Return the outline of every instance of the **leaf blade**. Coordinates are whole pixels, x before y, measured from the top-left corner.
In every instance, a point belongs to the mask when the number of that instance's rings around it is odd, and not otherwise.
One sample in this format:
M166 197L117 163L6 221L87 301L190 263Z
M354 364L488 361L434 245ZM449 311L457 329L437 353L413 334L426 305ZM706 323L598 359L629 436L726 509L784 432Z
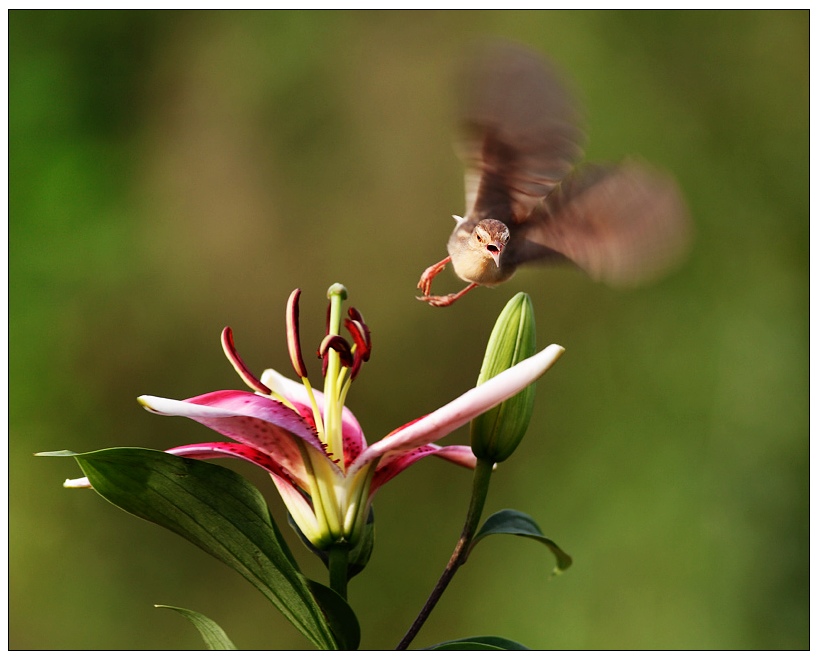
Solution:
M469 549L469 554L479 541L493 534L509 534L533 539L543 544L550 550L557 560L557 564L552 573L553 576L559 575L570 567L573 562L572 558L553 541L545 536L533 518L522 512L510 509L503 509L491 515L484 523L471 542Z
M221 627L208 617L195 611L175 606L157 604L155 607L165 609L172 610L177 612L189 620L196 627L202 638L208 650L239 650Z
M474 637L465 638L444 642L427 648L427 650L531 650L515 641L500 637L494 636L476 636Z
M237 571L261 591L298 630L318 648L333 649L338 646L325 617L269 514L266 503L256 488L237 473L225 468L202 461L177 457L160 451L134 448L116 448L75 455L76 460L96 491L114 505L132 514L160 525L182 536Z

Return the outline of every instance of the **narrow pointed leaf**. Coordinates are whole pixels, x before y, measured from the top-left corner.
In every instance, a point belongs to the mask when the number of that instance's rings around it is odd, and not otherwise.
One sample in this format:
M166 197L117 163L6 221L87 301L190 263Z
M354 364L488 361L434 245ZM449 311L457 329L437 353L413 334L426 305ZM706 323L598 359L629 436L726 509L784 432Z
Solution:
M270 516L265 500L255 487L238 474L228 469L201 461L177 457L160 451L134 448L118 448L103 450L74 456L95 490L104 498L128 512L174 531L233 568L259 589L310 642L322 649L333 649L337 646L329 625Z
M557 563L552 575L558 575L568 569L572 563L572 558L566 553L552 540L544 536L536 522L526 514L515 510L505 509L495 513L487 519L472 541L469 553L479 541L492 534L510 534L534 539L544 544L555 556Z
M193 623L199 632L208 650L237 650L237 648L219 625L206 616L195 611L179 607L164 605L154 605L158 608L173 610L179 613Z
M430 647L426 650L530 650L529 648L522 645L515 641L500 637L492 636L478 636L449 641Z

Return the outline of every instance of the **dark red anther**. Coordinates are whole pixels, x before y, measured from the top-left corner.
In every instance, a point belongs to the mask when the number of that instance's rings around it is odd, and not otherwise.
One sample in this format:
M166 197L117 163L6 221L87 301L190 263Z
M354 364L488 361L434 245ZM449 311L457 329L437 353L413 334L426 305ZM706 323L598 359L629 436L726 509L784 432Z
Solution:
M335 350L338 354L343 366L348 367L352 365L353 361L352 349L346 339L339 335L326 335L319 348L319 355L326 358L330 349Z
M363 341L361 342L356 341L359 350L363 351L362 360L365 362L369 360L371 353L371 347L372 347L370 330L368 326L364 321L362 314L355 307L349 307L348 314L352 321L359 325L363 336Z
M248 368L238 354L235 347L232 330L230 327L225 327L222 332L221 339L224 352L228 359L242 378L246 384L258 392L268 395L272 393L272 390L262 383Z
M344 319L345 326L352 337L355 346L354 359L350 373L350 378L355 379L363 362L368 360L370 351L366 343L365 331L361 324L357 321L350 319Z
M291 362L296 373L301 378L307 378L307 370L303 358L300 344L299 325L299 307L300 289L295 289L290 295L287 305L286 318L286 329L288 349Z

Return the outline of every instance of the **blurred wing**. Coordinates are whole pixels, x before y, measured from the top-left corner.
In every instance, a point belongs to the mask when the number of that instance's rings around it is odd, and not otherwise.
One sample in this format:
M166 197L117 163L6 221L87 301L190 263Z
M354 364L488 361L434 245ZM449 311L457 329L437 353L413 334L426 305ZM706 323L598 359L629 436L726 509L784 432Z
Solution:
M578 127L578 112L573 99L553 69L537 54L512 45L498 44L482 50L471 62L464 79L466 86L462 119L465 134L461 146L462 156L466 164L466 219L493 217L507 223L522 223L540 202L571 170L581 155L582 132Z
M546 201L529 223L519 227L508 248L508 258L516 263L564 255L595 279L616 286L636 285L656 278L680 261L689 246L692 230L686 206L679 190L672 178L635 163L626 163L616 167L588 167L566 180Z

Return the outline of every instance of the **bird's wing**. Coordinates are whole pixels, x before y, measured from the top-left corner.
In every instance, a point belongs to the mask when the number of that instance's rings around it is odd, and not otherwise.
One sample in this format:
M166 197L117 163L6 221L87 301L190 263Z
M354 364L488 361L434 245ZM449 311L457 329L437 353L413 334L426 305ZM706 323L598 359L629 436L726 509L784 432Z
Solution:
M461 115L464 133L460 152L466 164L466 217L470 219L492 217L507 223L524 222L532 211L571 170L582 153L583 132L577 127L579 114L574 100L553 68L538 55L518 46L496 44L482 50L470 63L463 77L464 91Z
M686 206L679 190L672 178L633 161L612 167L587 166L565 180L533 215L530 221L519 227L509 246L507 258L516 264L563 255L594 278L612 285L626 286L639 284L655 278L677 263L686 251L691 239L692 229Z

